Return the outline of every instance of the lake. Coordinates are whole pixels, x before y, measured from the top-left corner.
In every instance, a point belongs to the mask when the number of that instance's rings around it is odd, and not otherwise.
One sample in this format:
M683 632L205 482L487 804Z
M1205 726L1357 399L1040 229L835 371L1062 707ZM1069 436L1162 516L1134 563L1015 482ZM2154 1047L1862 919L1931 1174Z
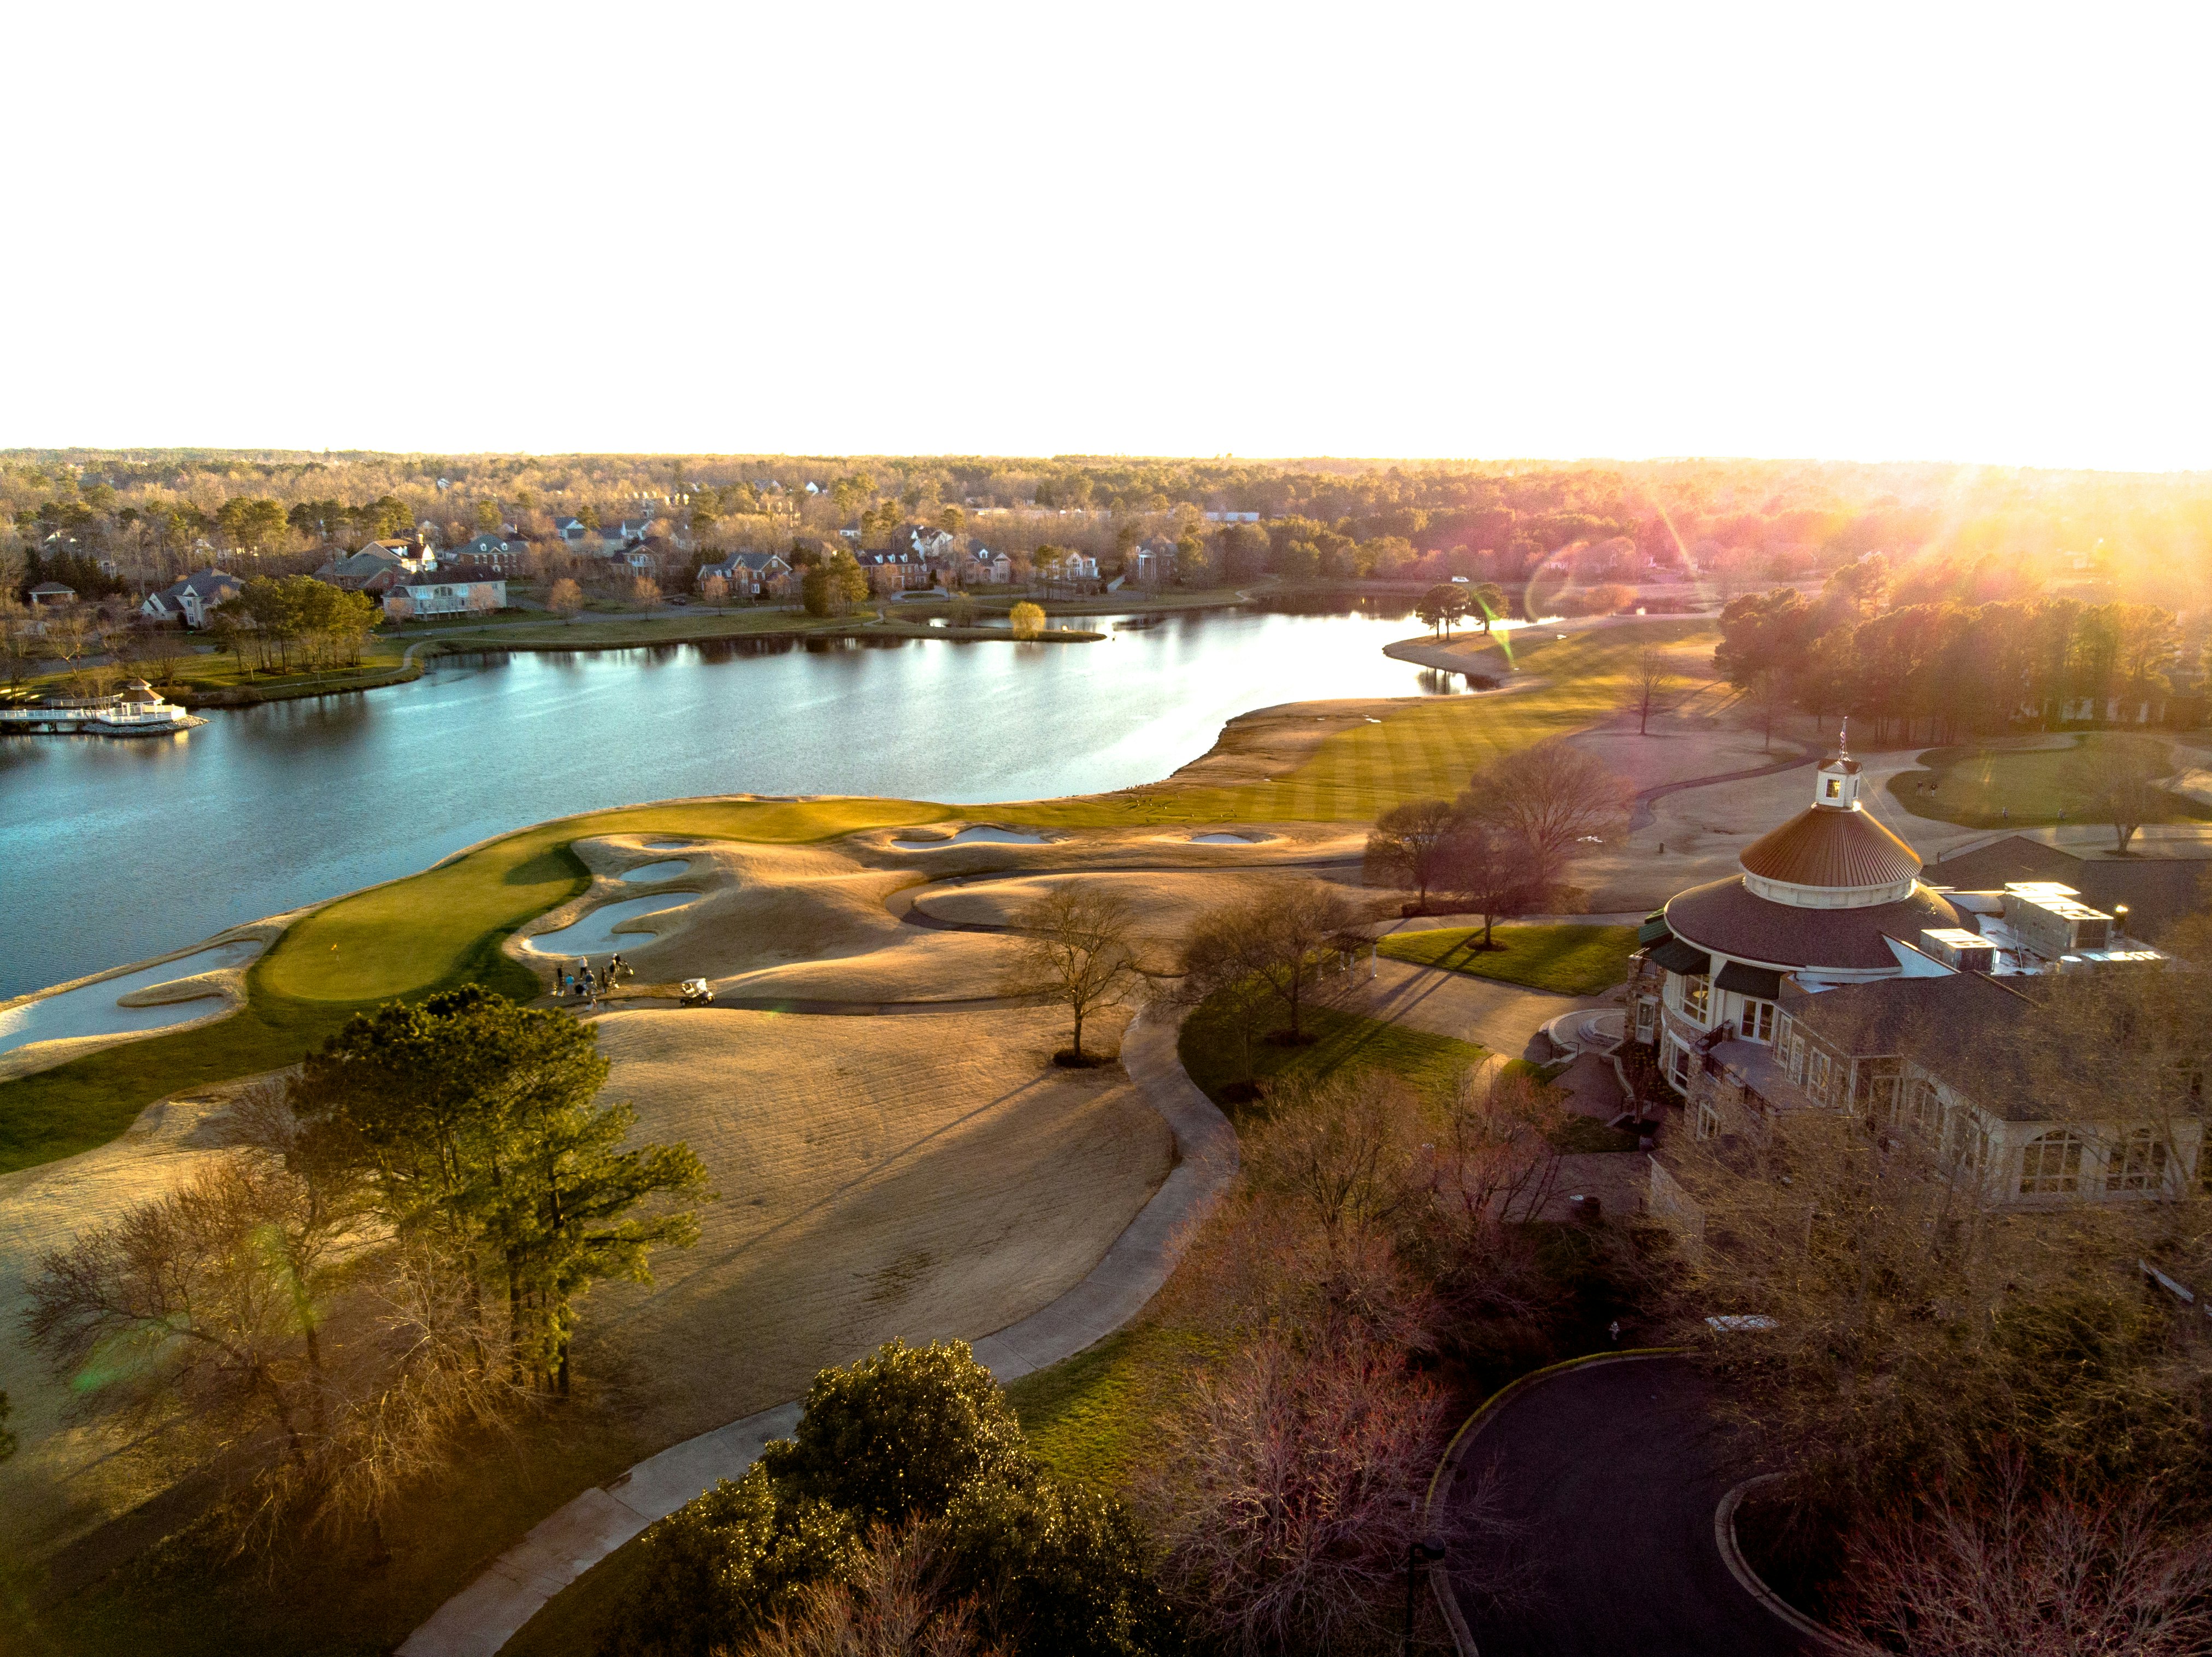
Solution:
M368 692L210 712L207 726L172 738L0 737L0 862L8 875L0 915L0 997L194 943L218 929L423 868L463 846L558 814L664 798L729 793L877 795L970 805L1102 791L1158 780L1206 751L1233 715L1291 699L1450 693L1459 681L1383 657L1382 646L1413 631L1402 616L1238 611L1173 616L1092 644L935 641L755 640L593 652L440 658L418 681Z

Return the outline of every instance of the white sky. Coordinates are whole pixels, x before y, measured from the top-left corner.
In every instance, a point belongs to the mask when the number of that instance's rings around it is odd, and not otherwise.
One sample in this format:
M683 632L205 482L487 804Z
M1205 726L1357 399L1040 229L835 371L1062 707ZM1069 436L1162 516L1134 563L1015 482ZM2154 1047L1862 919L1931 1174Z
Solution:
M4 130L19 215L1 270L0 444L295 446L392 449L1215 454L1486 456L1799 455L2149 468L2212 466L2212 143L2202 88L2212 7L1057 5L234 4L19 8Z

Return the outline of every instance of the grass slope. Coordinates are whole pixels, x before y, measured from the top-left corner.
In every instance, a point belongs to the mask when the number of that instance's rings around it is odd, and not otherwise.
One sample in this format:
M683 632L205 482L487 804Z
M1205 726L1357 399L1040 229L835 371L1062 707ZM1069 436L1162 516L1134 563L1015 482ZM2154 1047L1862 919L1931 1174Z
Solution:
M1378 953L1389 958L1567 995L1596 995L1623 981L1635 943L1636 928L1577 924L1498 925L1492 933L1497 949L1481 951L1482 931L1478 926L1395 934L1380 941Z
M523 997L538 993L536 978L499 953L501 941L524 923L585 890L589 875L568 847L576 839L611 833L654 833L790 844L817 840L871 826L923 822L945 815L944 807L904 801L842 799L805 801L705 801L625 807L543 824L495 841L423 873L341 899L295 923L247 975L248 1005L233 1016L190 1031L121 1045L0 1086L0 1173L37 1165L107 1142L149 1104L170 1093L293 1064L356 1013L393 999L414 1000L471 980Z
M1305 1046L1279 1046L1267 1038L1288 1030L1288 1017L1273 1008L1251 1028L1249 1049L1236 1024L1209 1001L1186 1019L1179 1039L1179 1055L1194 1081L1217 1104L1228 1103L1235 1084L1256 1080L1264 1089L1370 1069L1385 1069L1403 1077L1426 1093L1447 1088L1486 1054L1480 1045L1328 1008L1306 1009L1302 1020L1307 1033L1316 1039Z
M1920 754L1920 768L1899 772L1887 785L1891 796L1907 812L1926 819L1982 828L2040 826L2058 823L2063 810L2073 822L2097 819L2068 783L2066 770L2077 755L2111 739L2108 733L2080 733L2074 746L2063 748L2029 748L1993 745L1941 747ZM2212 808L2175 795L2167 809L2151 821L2172 822L2212 819ZM1934 785L1927 794L1918 791L1923 783ZM2160 743L2171 759L2171 744Z
M1498 695L1426 698L1408 704L1376 724L1362 724L1328 737L1310 759L1274 780L1233 786L1167 783L1112 795L1024 805L1006 814L1006 820L1042 826L1115 826L1189 821L1364 821L1406 800L1455 795L1475 768L1499 756L1585 727L1624 704L1637 655L1649 644L1706 646L1717 639L1708 623L1690 621L1650 622L1594 631L1517 649L1519 670L1544 683Z

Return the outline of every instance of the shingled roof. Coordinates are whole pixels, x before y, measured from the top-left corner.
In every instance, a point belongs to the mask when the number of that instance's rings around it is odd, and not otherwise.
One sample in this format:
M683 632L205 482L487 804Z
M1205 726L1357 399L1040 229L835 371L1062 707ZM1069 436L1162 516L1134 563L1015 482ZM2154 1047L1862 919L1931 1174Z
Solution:
M1923 886L1903 900L1856 908L1802 908L1766 899L1746 889L1741 877L1732 877L1688 889L1670 900L1663 911L1668 929L1680 940L1738 959L1785 968L1894 971L1897 960L1883 935L1914 941L1923 929L1960 926L1959 913L1948 902Z

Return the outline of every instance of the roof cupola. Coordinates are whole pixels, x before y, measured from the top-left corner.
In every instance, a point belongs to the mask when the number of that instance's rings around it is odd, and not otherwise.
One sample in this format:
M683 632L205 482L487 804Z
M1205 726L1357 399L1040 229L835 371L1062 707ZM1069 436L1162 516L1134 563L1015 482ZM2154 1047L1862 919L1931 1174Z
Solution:
M1839 731L1837 753L1825 760L1816 772L1814 807L1829 810L1863 810L1859 800L1863 768L1859 762L1849 757L1847 746L1848 720L1846 716Z

